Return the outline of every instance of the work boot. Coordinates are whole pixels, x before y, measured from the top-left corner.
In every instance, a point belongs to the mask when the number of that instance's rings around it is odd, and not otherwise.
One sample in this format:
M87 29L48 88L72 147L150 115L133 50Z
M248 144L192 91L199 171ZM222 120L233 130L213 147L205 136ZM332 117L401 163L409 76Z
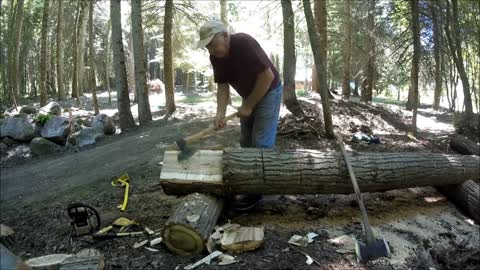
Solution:
M260 202L262 198L262 195L236 195L230 198L229 197L228 203L231 209L232 210L236 212L248 212L257 206Z

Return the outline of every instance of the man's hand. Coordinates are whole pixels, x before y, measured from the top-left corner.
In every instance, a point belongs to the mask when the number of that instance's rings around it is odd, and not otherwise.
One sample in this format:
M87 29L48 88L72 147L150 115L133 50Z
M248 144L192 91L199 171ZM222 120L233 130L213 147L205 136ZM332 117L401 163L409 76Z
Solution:
M249 117L252 113L253 109L248 106L249 105L243 104L242 105L238 110L237 115L237 116L242 118Z
M220 129L225 127L226 126L225 115L218 115L218 113L215 117L214 121L214 125L216 129Z

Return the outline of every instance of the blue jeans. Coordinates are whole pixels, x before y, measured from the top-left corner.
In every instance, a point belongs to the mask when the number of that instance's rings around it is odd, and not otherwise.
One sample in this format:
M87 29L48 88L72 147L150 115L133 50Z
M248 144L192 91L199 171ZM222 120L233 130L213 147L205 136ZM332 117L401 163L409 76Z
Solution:
M240 146L244 148L246 147L265 148L271 148L274 146L276 137L278 123L279 111L281 103L282 92L283 88L281 83L275 88L266 93L264 97L258 103L253 111L251 116L246 118L241 118L241 123Z

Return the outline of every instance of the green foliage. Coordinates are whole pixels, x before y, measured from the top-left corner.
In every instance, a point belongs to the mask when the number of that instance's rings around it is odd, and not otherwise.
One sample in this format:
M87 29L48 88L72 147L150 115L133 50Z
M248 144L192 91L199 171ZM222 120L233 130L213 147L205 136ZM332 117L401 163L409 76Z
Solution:
M38 125L39 124L43 125L44 124L50 120L51 116L47 114L48 115L43 114L39 114L35 117L35 121Z

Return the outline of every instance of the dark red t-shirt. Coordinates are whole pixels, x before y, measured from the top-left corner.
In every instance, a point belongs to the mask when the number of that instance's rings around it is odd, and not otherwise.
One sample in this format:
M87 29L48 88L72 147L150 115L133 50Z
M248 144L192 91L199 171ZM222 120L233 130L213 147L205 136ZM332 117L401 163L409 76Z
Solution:
M278 86L280 80L279 78L279 74L275 67L257 41L249 35L244 33L230 34L230 46L229 55L224 58L217 58L214 56L210 55L210 60L212 64L214 73L214 78L215 82L220 84L227 83L231 85L243 98L247 98L253 90L258 75L269 67L274 74L274 78L270 86L268 92Z

